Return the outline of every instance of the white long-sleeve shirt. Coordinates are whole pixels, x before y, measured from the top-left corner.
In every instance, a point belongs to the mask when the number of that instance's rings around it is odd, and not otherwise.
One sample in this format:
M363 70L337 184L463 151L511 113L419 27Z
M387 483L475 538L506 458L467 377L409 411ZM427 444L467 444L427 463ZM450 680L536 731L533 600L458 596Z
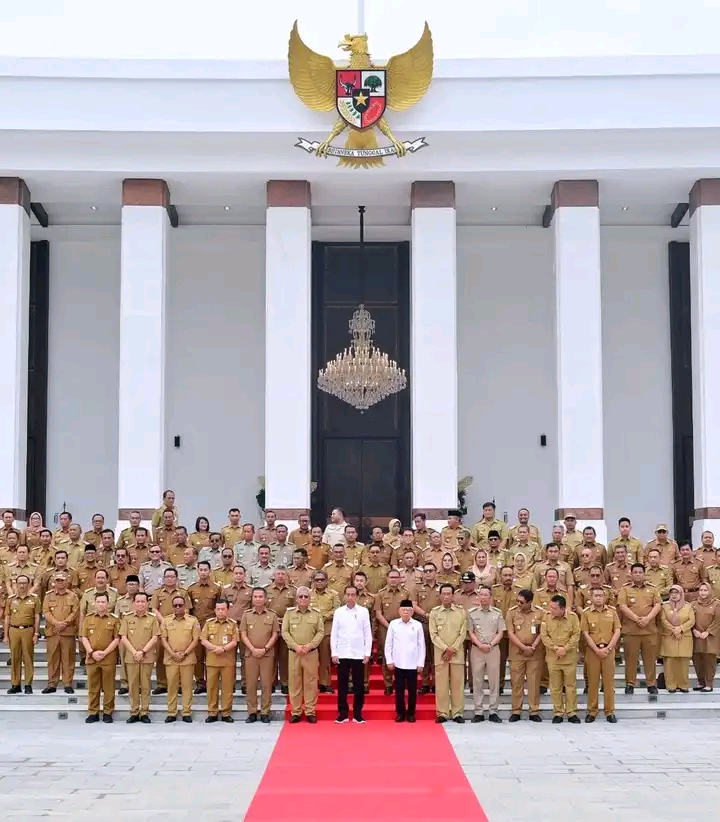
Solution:
M362 659L371 655L372 637L368 609L358 605L350 608L346 605L337 609L334 613L330 641L332 656L343 659Z
M408 670L416 669L424 666L426 651L425 642L422 625L419 621L411 619L405 622L400 618L395 618L389 623L384 650L386 664L391 664L401 669Z

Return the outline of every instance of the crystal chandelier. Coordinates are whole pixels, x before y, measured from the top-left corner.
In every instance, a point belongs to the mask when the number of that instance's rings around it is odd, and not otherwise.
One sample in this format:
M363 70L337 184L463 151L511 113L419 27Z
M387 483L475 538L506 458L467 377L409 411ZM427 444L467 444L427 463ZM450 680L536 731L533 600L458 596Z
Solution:
M350 346L332 360L319 372L318 387L327 393L349 404L362 413L370 407L405 388L407 384L405 370L398 367L397 363L375 346L372 339L375 331L375 322L363 304L359 304L349 322ZM364 266L364 206L360 206L360 259L361 283Z

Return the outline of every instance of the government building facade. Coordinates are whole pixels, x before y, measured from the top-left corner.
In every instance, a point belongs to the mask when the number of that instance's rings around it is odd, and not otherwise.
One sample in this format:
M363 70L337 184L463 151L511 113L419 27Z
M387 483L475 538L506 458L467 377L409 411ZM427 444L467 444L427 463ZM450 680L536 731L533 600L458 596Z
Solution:
M470 476L468 522L479 520L482 503L493 498L510 523L524 505L544 535L568 510L595 527L603 544L625 514L644 540L664 521L679 540L720 525L720 388L720 113L708 102L720 94L720 57L436 61L430 90L412 110L386 114L397 139L428 144L403 158L387 157L383 168L347 169L295 146L325 139L337 115L306 109L293 93L286 63L4 59L0 80L0 285L4 363L0 394L0 505L15 510L18 522L37 509L50 521L65 508L86 528L95 510L122 524L134 508L149 518L167 488L174 489L186 517L205 514L215 526L236 505L248 521L259 520L257 498L292 523L305 510L322 522L336 505L364 529L421 511L438 524L458 505L458 480ZM373 315L376 344L407 373L407 387L362 413L317 388L318 372L349 344L348 323L360 303ZM360 255L358 206L365 206L365 249Z

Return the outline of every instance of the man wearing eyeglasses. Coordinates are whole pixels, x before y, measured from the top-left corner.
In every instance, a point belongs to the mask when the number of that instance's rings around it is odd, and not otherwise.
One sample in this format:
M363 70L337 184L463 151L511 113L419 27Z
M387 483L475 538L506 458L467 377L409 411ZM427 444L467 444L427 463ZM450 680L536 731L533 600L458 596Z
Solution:
M195 651L200 639L201 629L198 620L186 613L186 601L184 595L178 594L172 600L173 615L163 618L161 629L161 640L164 652L168 686L168 714L164 722L171 723L176 721L177 708L178 686L182 687L182 721L188 723L192 722L193 671L196 663Z
M323 639L325 631L323 616L318 610L310 607L311 590L307 587L301 585L296 594L297 607L288 608L282 621L282 637L289 649L289 691L291 710L290 724L300 723L304 703L306 719L311 725L317 722L315 712L318 690L318 676L319 662L318 647Z

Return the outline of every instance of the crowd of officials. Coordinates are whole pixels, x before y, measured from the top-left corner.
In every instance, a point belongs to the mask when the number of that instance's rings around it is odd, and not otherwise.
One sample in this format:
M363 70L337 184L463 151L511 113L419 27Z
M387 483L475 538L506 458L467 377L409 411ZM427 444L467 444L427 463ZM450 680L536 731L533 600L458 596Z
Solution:
M465 686L473 692L474 722L502 722L497 709L508 671L512 696L510 722L520 721L526 694L530 721L541 721L540 694L551 690L553 723L577 722L577 665L583 662L588 723L598 716L601 685L605 718L613 723L615 662L624 654L626 694L636 689L641 658L647 692L688 693L690 661L697 673L696 691L712 692L720 643L720 558L709 530L696 549L671 540L667 526L659 523L650 543L633 537L629 518L619 520L619 534L606 546L598 543L592 526L579 531L573 514L554 526L551 540L545 544L527 509L520 509L515 526L497 519L493 503L484 504L482 520L466 529L458 511L450 511L446 528L429 530L421 513L408 528L391 519L387 532L377 526L365 545L340 508L333 510L328 526L313 526L304 514L290 532L269 509L260 528L242 522L239 509L230 509L227 524L213 532L206 517L198 517L192 534L180 521L173 491L167 491L148 528L142 526L140 512L131 512L128 527L116 535L96 513L87 532L64 511L55 530L46 529L39 514L33 512L23 530L15 527L13 511L4 511L0 539L0 624L10 649L11 693L32 693L35 647L43 630L47 642L48 682L42 693L73 692L78 651L87 674L88 722L112 722L116 692L130 695L130 722L149 723L149 694L167 694L167 722L192 722L192 695L207 693L208 722L232 722L233 699L238 686L247 701L248 723L270 721L272 693L278 688L290 698L290 722L314 721L318 692L331 693L331 665L338 665L338 721L349 721L348 691L354 692L354 720L360 723L372 658L382 663L385 694L396 695L397 721L415 721L416 692L435 694L437 722L463 722Z

